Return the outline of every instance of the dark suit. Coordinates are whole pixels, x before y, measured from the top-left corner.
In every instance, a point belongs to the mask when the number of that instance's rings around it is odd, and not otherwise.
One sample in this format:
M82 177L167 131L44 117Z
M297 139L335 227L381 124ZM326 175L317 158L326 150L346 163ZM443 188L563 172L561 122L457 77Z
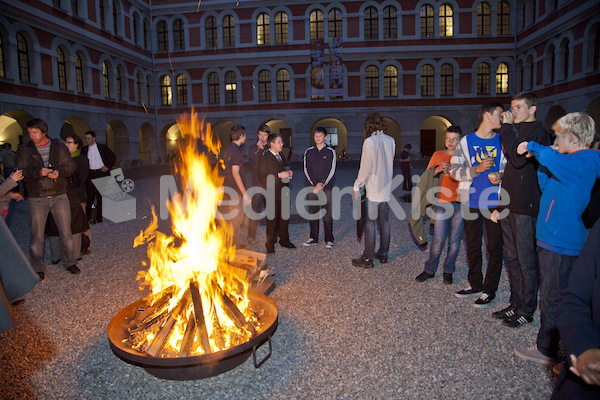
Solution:
M267 177L272 175L275 179L274 189L275 191L275 212L273 220L269 218L269 213L267 213L267 226L266 232L267 240L266 244L267 250L273 250L275 244L279 235L279 244L286 244L290 243L288 229L289 219L283 219L281 213L282 205L284 201L289 204L290 200L289 195L282 195L282 189L290 185L284 182L278 177L278 173L284 171L287 166L286 160L279 161L268 149L259 160L258 171L258 176L261 183L265 186L268 191L273 190L273 185L267 185ZM267 210L271 207L267 198Z
M96 199L96 221L91 222L102 222L102 197L91 180L111 175L110 171L113 167L116 161L116 157L113 151L107 146L102 144L96 143L101 158L104 165L108 169L105 173L100 169L91 169L90 167L88 178L86 182L86 215L89 220L91 216L91 208L94 203ZM89 146L87 145L81 149L81 153L88 157Z

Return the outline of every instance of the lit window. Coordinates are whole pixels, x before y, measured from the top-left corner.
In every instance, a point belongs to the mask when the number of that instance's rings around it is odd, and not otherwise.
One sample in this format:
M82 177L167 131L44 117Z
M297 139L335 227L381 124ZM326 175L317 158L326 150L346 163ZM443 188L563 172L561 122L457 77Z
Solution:
M176 80L177 88L177 101L178 105L186 105L188 101L187 94L187 78L185 75L181 74L179 75L178 75Z
M103 89L105 99L110 97L109 71L109 70L108 66L106 62L103 62Z
M226 103L237 103L237 86L236 75L234 71L230 71L225 74L225 91L226 97L225 99Z
M447 63L441 66L440 85L440 95L453 95L453 66Z
M421 37L434 37L434 11L431 5L426 4L421 7L420 12L420 31Z
M448 4L444 4L440 7L439 14L439 32L441 37L448 37L453 36L453 11L452 7Z
M329 11L328 18L328 28L329 32L328 33L330 39L334 37L338 38L343 37L343 30L342 13L338 8L334 8Z
M228 15L223 18L223 45L228 47L235 46L235 27L234 16Z
M387 66L384 70L384 97L398 97L398 69L394 66Z
M477 5L477 34L480 36L485 36L490 35L490 23L491 17L489 4L486 2L482 2Z
M259 95L259 101L271 101L272 98L271 93L271 75L270 71L266 70L261 70L258 75Z
M432 65L426 64L421 67L421 96L434 96L434 69Z
M77 87L77 91L80 93L84 93L84 87L83 68L83 64L82 59L79 53L76 53L75 58L76 83Z
M64 52L59 46L57 49L57 62L58 82L59 88L65 90L67 89L66 78L66 65Z
M376 7L367 7L365 11L364 18L364 31L365 29L364 35L365 39L378 39L379 34L378 33L378 15Z
M477 94L489 94L489 73L490 75L489 65L486 63L480 63L477 68Z
M281 69L276 73L277 83L277 100L284 101L290 99L290 87L289 72L285 69Z
M216 18L211 16L206 19L205 24L206 48L216 48L218 44L218 36L217 29Z
M167 51L168 49L168 36L167 23L164 21L160 21L157 26L158 44L158 50L161 51Z
M182 19L178 19L174 21L173 26L174 42L174 46L175 50L181 50L185 49L185 43L184 26L183 21Z
M275 16L275 43L288 43L288 15L284 12L278 12Z
M257 44L261 45L270 43L270 30L269 15L265 13L260 13L257 19Z
M379 69L375 66L367 66L365 73L365 98L375 98L379 96Z
M496 94L508 94L508 82L509 78L508 69L507 65L504 63L500 63L496 71Z
M383 31L385 39L392 39L397 38L397 9L393 6L386 6L383 11Z
M161 104L164 106L168 106L172 105L172 97L171 78L168 76L163 76L161 79Z
M320 10L313 10L310 14L310 40L320 39L324 38L324 33L323 12Z

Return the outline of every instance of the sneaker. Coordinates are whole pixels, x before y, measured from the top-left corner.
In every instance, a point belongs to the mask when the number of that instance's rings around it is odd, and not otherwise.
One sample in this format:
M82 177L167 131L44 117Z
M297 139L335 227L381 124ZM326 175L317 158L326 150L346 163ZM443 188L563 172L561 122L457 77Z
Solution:
M482 294L482 290L476 290L470 287L467 288L456 292L455 295L458 298L463 298L475 296L478 296Z
M352 259L352 264L357 267L368 268L373 268L373 259L366 259L361 254L361 257L354 259Z
M76 266L78 265L72 265L66 268L66 270L72 274L80 274L81 270Z
M452 285L453 283L453 277L452 273L444 273L443 276L443 284L446 285Z
M424 271L418 275L415 279L416 282L425 282L426 280L434 278L435 275L434 274L430 274Z
M333 242L326 242L325 248L328 249L332 249L333 247Z
M375 254L377 255L375 256L380 262L382 264L388 263L388 256L386 255Z
M308 247L317 243L317 240L313 239L314 238L309 238L304 244L303 242L303 246Z
M485 308L489 307L491 302L495 299L495 295L489 294L484 292L481 295L474 303L474 307L479 308Z
M494 319L504 320L512 317L516 315L515 312L514 308L510 304L509 306L501 310L494 312L491 314Z
M532 322L533 321L533 317L529 317L521 315L520 316L514 315L513 317L507 318L502 321L502 325L513 328L517 328L521 326Z
M552 357L547 356L541 353L537 348L537 346L531 346L533 347L526 348L522 347L518 347L514 349L515 354L520 358L527 361L530 361L545 365L550 367L556 364L556 359Z

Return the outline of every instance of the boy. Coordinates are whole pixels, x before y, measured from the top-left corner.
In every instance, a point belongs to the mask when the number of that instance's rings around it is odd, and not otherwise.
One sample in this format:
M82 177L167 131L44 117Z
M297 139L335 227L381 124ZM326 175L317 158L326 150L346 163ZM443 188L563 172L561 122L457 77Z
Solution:
M457 126L449 126L445 133L445 142L446 150L435 151L426 169L435 168L434 175L441 175L440 184L441 189L438 201L444 205L435 205L435 215L434 236L432 242L429 259L425 263L424 271L415 278L415 282L423 282L434 277L438 264L444 242L449 233L447 256L444 263L443 276L443 283L449 285L453 283L452 275L455 270L455 263L460 247L460 242L464 227L460 209L460 204L457 200L457 194L458 182L451 177L448 173L451 158L454 153L462 134L461 128ZM451 215L445 215L451 210Z
M528 348L519 347L515 348L516 355L523 359L547 365L554 365L559 349L559 334L557 326L558 312L558 304L561 298L560 292L566 288L571 269L586 239L586 231L581 216L590 200L590 193L596 179L600 177L600 152L588 149L594 139L595 123L586 113L570 113L558 120L553 127L556 134L556 141L552 147L544 146L532 141L520 143L517 150L519 154L529 153L539 161L538 179L542 193L536 227L536 233L540 274L540 296L541 310L540 325L535 346Z

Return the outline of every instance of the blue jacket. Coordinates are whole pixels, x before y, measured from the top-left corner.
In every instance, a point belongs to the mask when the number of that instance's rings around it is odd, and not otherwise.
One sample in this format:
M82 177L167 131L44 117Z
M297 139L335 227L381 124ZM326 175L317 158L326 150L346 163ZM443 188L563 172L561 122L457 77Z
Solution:
M586 231L582 219L582 214L589 202L591 190L597 178L600 178L600 151L592 150L583 150L568 154L562 154L548 146L543 146L531 141L528 144L528 151L537 158L541 165L537 173L539 185L542 192L536 228L538 244L543 248L556 252L556 248L567 250L561 254L578 255L586 239Z

